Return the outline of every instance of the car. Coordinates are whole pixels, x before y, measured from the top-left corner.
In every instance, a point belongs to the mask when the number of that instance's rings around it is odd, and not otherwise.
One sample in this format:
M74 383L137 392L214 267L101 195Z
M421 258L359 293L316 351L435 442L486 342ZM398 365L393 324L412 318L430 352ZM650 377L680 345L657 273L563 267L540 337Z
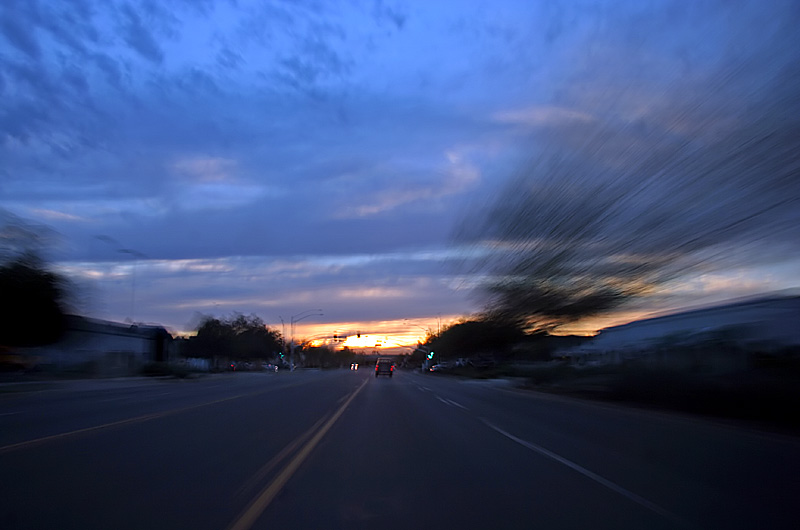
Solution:
M376 363L375 370L375 375L376 379L379 375L385 375L392 378L394 368L394 364L391 359L379 358Z

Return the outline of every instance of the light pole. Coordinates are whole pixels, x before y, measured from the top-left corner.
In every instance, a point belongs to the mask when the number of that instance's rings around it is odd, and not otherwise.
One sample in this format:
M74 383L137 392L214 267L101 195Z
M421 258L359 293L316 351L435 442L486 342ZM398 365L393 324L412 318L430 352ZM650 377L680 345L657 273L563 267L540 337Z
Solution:
M323 316L322 309L310 309L292 316L290 320L291 343L290 350L290 370L293 371L295 367L294 358L294 350L295 346L294 339L295 323L313 316Z
M433 335L433 334L430 327L424 328L426 327L420 326L421 325L411 323L408 319L404 319L404 322L409 325L416 327L425 331L428 336Z
M136 268L139 259L142 259L148 257L140 252L130 249L118 249L119 252L123 253L128 254L134 257L131 274L132 278L132 285L131 308L131 319L132 323L135 323L135 308L136 286Z
M282 324L281 346L281 354L282 358L285 353L286 353L285 348L285 323L281 315L279 318Z
M127 254L133 257L133 264L131 270L132 289L131 300L131 323L135 323L135 309L136 287L136 267L139 259L147 259L146 255L133 249L124 248L120 248L120 243L112 237L105 235L97 235L96 238L101 240L113 247L120 253Z
M425 355L422 367L423 372L427 370L429 363L432 359L432 353L429 346L418 343L418 346L411 352L422 351ZM437 335L433 334L431 327L425 328L416 324L412 324L407 318L403 320L408 324L417 327L426 331L426 339L438 338L440 331L440 313L437 319Z

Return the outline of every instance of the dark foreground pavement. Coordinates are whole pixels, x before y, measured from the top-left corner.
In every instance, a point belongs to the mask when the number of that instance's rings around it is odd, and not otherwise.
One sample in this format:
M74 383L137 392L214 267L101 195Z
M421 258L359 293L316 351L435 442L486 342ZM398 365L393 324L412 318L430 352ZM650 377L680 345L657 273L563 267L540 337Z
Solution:
M800 513L795 497L800 488L800 440L701 420L509 390L485 383L399 372L392 378L374 379L368 371L308 372L269 374L231 374L190 381L85 382L0 395L0 528L183 528L190 529L309 528L796 528Z

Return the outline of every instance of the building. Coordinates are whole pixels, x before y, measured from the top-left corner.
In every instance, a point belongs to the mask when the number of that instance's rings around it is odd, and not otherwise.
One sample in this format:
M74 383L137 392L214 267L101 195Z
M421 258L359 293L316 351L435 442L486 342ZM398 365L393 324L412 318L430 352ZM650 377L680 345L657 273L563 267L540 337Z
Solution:
M128 375L139 372L142 366L152 362L167 362L174 356L172 337L166 329L160 326L146 325L131 325L73 315L67 315L67 330L59 342L46 346L26 349L24 353L36 359L37 365L43 369L51 369L55 371L76 371L99 375Z
M604 329L588 343L567 353L579 364L597 364L618 363L626 360L637 359L682 367L691 366L706 366L715 369L735 369L746 366L749 353L776 354L800 347L800 296L776 296L738 302L646 319Z

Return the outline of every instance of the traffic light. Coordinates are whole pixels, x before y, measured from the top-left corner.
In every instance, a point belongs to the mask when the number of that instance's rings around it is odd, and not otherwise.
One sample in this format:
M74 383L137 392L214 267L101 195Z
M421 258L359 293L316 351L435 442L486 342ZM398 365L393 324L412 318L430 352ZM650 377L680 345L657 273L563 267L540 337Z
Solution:
M434 355L434 353L432 350L428 355L428 359L432 359Z

